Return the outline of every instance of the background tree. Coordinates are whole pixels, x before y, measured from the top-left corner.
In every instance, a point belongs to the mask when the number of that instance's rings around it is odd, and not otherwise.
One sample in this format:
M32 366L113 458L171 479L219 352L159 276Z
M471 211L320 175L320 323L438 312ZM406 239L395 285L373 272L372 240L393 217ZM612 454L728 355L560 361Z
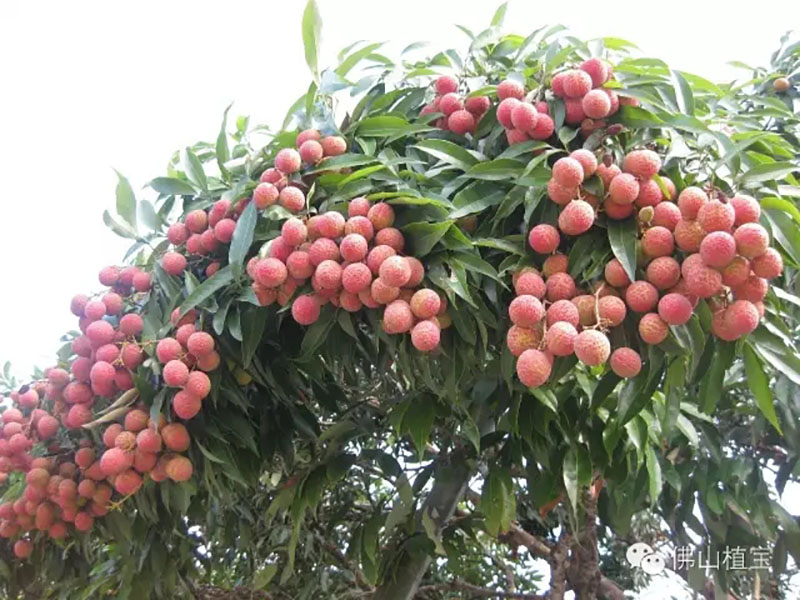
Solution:
M132 267L100 273L122 303L121 313L141 315L141 330L111 341L124 353L107 394L92 375L91 412L79 415L68 393L88 330L87 299L77 308L82 330L66 334L58 365L21 386L6 373L4 383L21 414L4 413L5 424L21 422L31 442L26 463L8 464L3 518L12 543L0 545L2 582L9 597L166 597L257 594L279 598L535 597L544 573L533 557L549 562L550 597L615 598L649 580L623 560L628 545L643 540L665 553L681 545L717 551L733 546L774 548L771 571L679 571L697 591L780 596L787 588L787 556L800 557L800 527L770 491L797 481L798 402L796 265L800 262L797 110L800 46L784 38L768 70L755 70L745 83L717 84L651 59L630 57L631 43L613 37L582 42L558 27L544 27L525 37L502 33L503 5L486 31L471 33L465 54L450 49L419 60L420 46L410 45L397 61L380 54L380 44L357 43L341 52L339 66L321 71L317 62L320 22L312 1L301 23L312 84L294 104L278 132L225 117L216 143L198 143L172 156L166 175L150 181L150 199L137 195L123 176L117 188L116 214L104 213L106 224L133 244L125 259ZM726 201L738 193L758 197L761 218L786 268L768 289L759 328L733 342L711 335L716 299L700 300L691 317L655 346L641 341L633 312L608 334L614 347L633 346L644 360L640 373L623 380L614 370L568 356L556 358L546 384L530 390L519 381L507 342L514 273L531 266L548 273L544 255L531 251L526 236L537 223L563 226L549 186L556 160L583 147L608 168L637 148L655 150L662 166L654 180L663 196L695 185ZM306 216L354 210L351 200L365 195L372 205L390 206L408 254L425 263L424 286L441 293L447 305L436 317L442 333L438 350L424 354L409 337L386 334L387 316L374 309L351 312L327 302L309 327L297 302L309 289L269 291L264 286L293 212ZM185 425L192 444L164 455L126 488L119 475L107 477L117 493L98 506L83 534L75 516L61 536L39 512L32 472L43 465L59 499L63 480L79 480L89 470L69 468L81 447L105 448L104 435L117 420L129 431L137 415L148 416L167 444L160 418ZM639 239L654 217L642 212L616 220L605 200L587 232L561 237L570 277L599 299L606 264L614 257L633 278L643 279L648 260ZM606 118L576 118L574 104L560 97L554 77L594 57L614 65L604 88L619 93L620 109ZM516 81L531 102L545 101L554 129L538 141L507 135L497 108L503 81ZM212 332L212 354L185 340L194 373L209 373L201 410L174 389L190 385L162 340L179 336L175 324ZM479 105L477 124L440 121L450 80L436 77L452 75L458 95ZM277 200L266 195L275 168L292 177L293 190ZM608 192L600 176L582 181L581 196L602 199ZM322 130L322 160L297 139ZM43 435L39 409L62 418L52 436ZM193 251L186 233L215 233ZM11 512L32 505L28 531ZM205 229L210 218L234 223L227 232ZM309 165L299 168L285 148L297 146ZM126 346L142 350L141 362L124 363ZM102 297L117 332L124 327Z

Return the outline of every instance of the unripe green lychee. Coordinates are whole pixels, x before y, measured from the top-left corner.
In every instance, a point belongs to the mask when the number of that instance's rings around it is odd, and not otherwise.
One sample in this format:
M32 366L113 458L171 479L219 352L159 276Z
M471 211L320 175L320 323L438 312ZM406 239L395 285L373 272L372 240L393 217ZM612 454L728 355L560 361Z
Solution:
M552 367L550 361L545 353L536 349L527 349L519 356L516 367L517 376L524 385L530 388L535 388L541 386L546 382L550 375Z
M610 356L609 363L612 370L615 374L622 378L631 378L637 376L641 370L642 364L640 355L633 349L626 347L622 347L615 350Z

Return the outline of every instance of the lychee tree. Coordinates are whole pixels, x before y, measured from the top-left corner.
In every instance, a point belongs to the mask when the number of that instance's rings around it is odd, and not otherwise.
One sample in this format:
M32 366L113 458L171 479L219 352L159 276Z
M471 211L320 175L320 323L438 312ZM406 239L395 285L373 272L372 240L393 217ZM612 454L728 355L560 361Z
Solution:
M66 334L57 364L20 383L6 370L0 465L5 488L0 509L0 574L8 597L216 597L533 598L549 586L550 598L620 598L649 579L623 562L627 546L641 540L667 554L677 546L772 548L772 570L678 570L691 587L704 593L785 590L788 557L800 558L800 526L774 495L797 478L800 359L797 355L798 182L800 46L783 39L768 70L755 69L747 82L720 84L632 54L633 45L616 37L581 41L559 27L540 28L526 37L502 33L503 5L484 32L468 34L468 49L429 54L413 43L395 60L380 53L381 44L357 43L342 51L336 68L318 69L320 23L315 3L309 1L301 24L312 81L277 131L224 117L217 141L186 146L141 193L120 176L114 213L104 213L106 225L133 243L125 258L99 272L103 292L72 300L79 329Z

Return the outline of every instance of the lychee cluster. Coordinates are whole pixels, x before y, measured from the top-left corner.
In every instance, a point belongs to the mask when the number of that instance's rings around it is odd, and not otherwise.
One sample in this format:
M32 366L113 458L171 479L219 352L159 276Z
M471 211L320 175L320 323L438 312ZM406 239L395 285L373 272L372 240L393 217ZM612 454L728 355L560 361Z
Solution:
M498 122L504 127L508 143L512 145L530 140L545 140L551 137L555 130L555 124L549 113L549 107L546 101L542 100L535 102L528 100L528 96L522 84L516 81L507 79L498 84L497 93L499 102L496 114Z
M154 423L145 404L135 404L134 374L149 360L152 353L163 364L162 382L169 387L181 387L171 402L176 416L184 420L196 416L212 385L206 372L215 370L220 362L213 337L197 328L197 314L193 309L181 318L177 308L171 316L176 335L153 342L141 341L145 323L138 312L151 285L150 275L140 268L111 266L100 270L99 281L110 289L94 297L79 295L72 299L70 309L79 319L80 334L71 341L71 357L61 365L45 370L44 377L9 394L12 406L2 412L2 435L0 439L0 479L5 480L12 471L25 473L26 485L19 497L0 506L0 536L11 538L36 530L45 532L53 539L62 539L74 531L86 531L111 508L114 491L124 498L138 491L147 476L156 482L166 480L185 481L192 476L191 460L180 454L189 449L189 434L181 423L167 423L163 414ZM96 446L87 431L103 422L109 422L102 437L104 448ZM20 559L28 556L33 548L30 539L22 538L15 543L15 552Z
M329 211L304 219L293 217L283 223L280 235L271 241L266 257L255 256L247 263L247 272L252 280L251 287L260 304L264 307L276 302L282 306L292 302L291 315L300 325L311 325L319 318L322 306L328 303L352 313L365 309L383 308L383 330L389 334L411 333L412 344L420 351L432 351L439 345L440 327L448 325L445 299L430 289L418 289L424 278L424 266L417 258L402 255L406 244L402 232L393 226L395 215L391 205L383 202L372 204L364 196L349 201L346 218L341 212ZM301 293L304 286L310 286L309 293Z
M554 254L545 261L542 273L529 266L515 273L513 283L516 296L509 306L508 312L512 325L507 334L507 345L512 354L517 357L516 373L524 385L533 388L543 385L550 377L554 358L574 355L585 365L593 367L609 362L612 370L621 377L633 377L641 370L641 360L639 354L631 348L621 347L611 352L611 345L605 331L621 324L626 315L625 303L602 286L592 293L580 293L572 277L567 273L568 261L564 254ZM536 241L548 240L553 252L558 245L558 232L550 225L539 225L534 229Z
M442 113L442 117L436 120L435 124L438 128L451 131L459 135L474 134L478 123L490 106L490 101L487 96L477 95L464 97L459 94L459 82L452 76L445 75L438 78L434 83L435 95L432 101L421 109L420 116L437 113Z

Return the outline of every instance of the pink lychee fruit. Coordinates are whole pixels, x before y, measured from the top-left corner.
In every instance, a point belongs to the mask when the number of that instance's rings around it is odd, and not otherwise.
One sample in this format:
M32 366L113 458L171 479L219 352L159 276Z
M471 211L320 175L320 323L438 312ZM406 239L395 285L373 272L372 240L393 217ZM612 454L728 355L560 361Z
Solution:
M415 325L411 331L411 337L412 345L418 350L424 352L429 352L437 348L440 342L440 327L432 320L422 320Z
M642 316L639 322L638 328L639 334L644 342L653 345L663 342L666 338L669 332L668 324L656 313L651 312Z
M547 348L554 356L567 356L573 353L574 349L574 343L579 333L572 324L562 321L557 321L547 329L545 336L545 340Z
M555 251L559 244L560 240L560 236L557 229L551 225L545 224L540 224L532 228L528 238L530 246L537 252L543 254L549 254Z
M580 361L589 366L596 366L605 363L610 354L610 344L608 339L604 334L597 330L587 329L578 334L574 341L574 353Z
M625 299L627 304L634 312L645 313L651 311L656 305L658 301L658 291L649 281L633 281L627 288L625 292Z
M651 150L635 150L629 153L624 157L622 167L623 171L643 180L648 180L658 173L661 167L661 160L657 153Z
M550 375L552 367L550 361L545 353L536 349L527 349L519 356L516 367L517 376L526 387L535 388L544 384L548 379Z
M736 242L738 253L747 258L755 258L765 253L769 244L769 237L765 228L757 223L745 223L734 230L734 238Z
M707 194L700 188L695 186L691 186L684 189L678 197L677 204L684 219L691 220L696 219L701 208L704 205L709 201Z
M589 203L582 200L573 200L566 205L560 214L558 220L559 229L564 233L568 235L579 235L584 233L592 227L595 215L592 207Z
M320 315L320 305L316 298L312 295L307 294L297 297L292 304L292 316L296 322L302 325L310 325L317 321Z
M616 375L622 378L631 378L637 376L641 370L642 364L640 355L633 349L626 347L616 348L609 358L609 363L612 370Z
M612 179L608 188L610 200L618 204L632 204L636 199L640 192L639 184L635 177L628 173L621 173Z

